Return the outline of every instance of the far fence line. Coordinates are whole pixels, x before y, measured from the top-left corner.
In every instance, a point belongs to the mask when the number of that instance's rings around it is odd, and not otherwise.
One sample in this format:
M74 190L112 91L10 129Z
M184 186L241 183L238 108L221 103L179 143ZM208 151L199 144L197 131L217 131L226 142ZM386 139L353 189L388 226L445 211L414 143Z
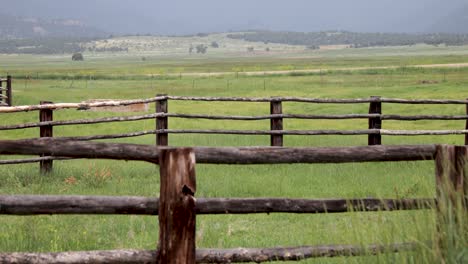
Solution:
M108 101L85 103L55 103L44 101L37 105L6 107L0 107L0 113L6 114L11 113L34 111L40 111L40 122L0 126L0 131L40 127L40 137L53 137L53 126L97 124L102 123L136 121L154 119L156 129L152 130L117 134L64 137L55 137L72 140L99 140L135 137L147 135L156 135L156 145L161 146L169 146L169 134L211 134L234 135L270 135L270 146L283 146L283 135L368 135L368 145L382 145L382 136L458 135L465 135L464 145L468 145L468 100L440 99L410 99L382 98L378 96L356 99L339 99L288 97L255 98L239 97L196 97L159 95L155 97L144 99ZM223 102L270 103L270 115L263 115L244 116L238 115L215 115L184 113L168 113L169 100L181 101ZM156 103L156 113L143 115L107 117L103 118L53 121L53 111L64 109L73 109L84 110L96 107L113 107L152 103ZM169 129L169 118L245 121L270 120L270 130L263 130L192 129ZM369 111L365 114L293 114L283 113L283 102L293 102L319 104L369 104ZM395 104L405 104L466 105L466 112L462 115L399 115L382 113L382 103ZM321 120L339 120L368 119L368 129L352 130L328 130L323 128L315 130L284 130L283 124L288 119ZM465 129L455 130L384 130L382 124L384 120L412 121L425 120L466 120ZM51 170L54 157L43 156L39 158L10 161L0 161L0 165L37 162L41 162L42 171L46 172Z
M308 258L348 256L365 256L415 250L432 246L421 242L410 242L386 245L319 245L294 247L215 249L196 249L196 215L207 214L303 213L307 214L407 210L434 209L437 217L435 232L444 231L444 220L458 210L467 210L465 202L459 209L450 209L446 203L456 202L459 197L465 200L468 186L465 182L468 146L432 145L402 146L374 146L325 148L217 147L174 148L146 145L85 142L45 138L39 139L8 141L0 139L0 155L37 155L41 153L53 153L60 156L75 158L130 160L144 161L159 165L160 189L158 198L136 197L19 195L0 195L0 214L9 215L74 214L112 214L159 215L159 239L157 249L144 251L126 250L37 253L0 253L0 263L168 263L224 263L304 260ZM270 164L375 162L435 160L436 196L431 198L401 199L340 199L238 198L195 198L196 188L196 163L223 164ZM439 233L433 243L441 243Z
M12 80L11 76L8 76L5 78L0 77L0 107L5 106L12 106Z

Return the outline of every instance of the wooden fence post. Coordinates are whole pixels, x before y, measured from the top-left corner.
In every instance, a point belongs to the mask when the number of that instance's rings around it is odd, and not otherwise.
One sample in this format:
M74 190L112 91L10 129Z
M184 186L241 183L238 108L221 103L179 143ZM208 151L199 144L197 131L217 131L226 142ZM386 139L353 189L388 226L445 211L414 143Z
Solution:
M463 146L437 145L436 150L435 164L436 166L436 193L437 205L436 222L437 238L436 236L437 249L443 258L447 258L446 253L447 248L457 244L456 236L451 236L450 233L459 232L459 225L466 221L459 218L460 214L464 218L464 213L457 212L457 210L468 210L465 196L468 192L467 173L465 168L467 161L467 147Z
M465 134L465 145L468 145L468 134ZM468 104L464 105L466 106L466 115L468 115ZM466 123L465 129L468 130L468 120L467 118ZM468 101L468 97L466 100Z
M380 96L371 96L371 100L372 99L378 100L370 103L369 112L369 114L382 114L382 109L380 100ZM368 137L368 145L381 145L381 137L380 133L378 134L369 134ZM369 129L381 129L382 127L382 120L379 118L369 118Z
M168 100L166 99L162 99L164 100L160 100L156 101L156 113L168 113ZM167 116L165 117L157 117L156 120L156 130L164 130L168 129L168 118ZM156 136L156 145L159 146L168 146L168 133L157 133ZM157 97L162 96L166 96L166 94L158 94Z
M280 101L271 101L270 104L270 113L271 115L278 114L282 114L282 102ZM270 128L272 131L275 130L283 130L283 118L271 118L270 121ZM270 136L271 146L282 147L283 145L283 135L272 135Z
M195 200L194 195L196 191L195 162L195 154L191 148L181 148L163 149L159 151L160 178L159 219L160 236L159 237L158 254L156 263L180 264L184 263L195 264L196 251L195 244L195 229L196 221Z
M443 145L438 145L436 151L436 156L435 160L436 168L436 185L438 198L446 192L449 191L452 193L445 194L453 200L457 194L464 194L467 192L468 184L466 181L466 174L465 167L468 157L467 147L463 146Z
M39 111L39 120L40 122L49 121L53 121L53 110L49 109L43 109ZM49 160L45 161L40 161L40 172L43 173L48 173L52 171L53 164L53 160ZM41 138L46 137L53 137L53 126L41 126L40 129L40 136ZM42 105L47 104L51 104L54 102L46 101L40 101L41 106ZM49 155L47 154L42 154L41 157Z
M6 93L7 99L6 104L7 102L8 106L12 106L12 78L9 74L7 77L7 87L6 87L7 89Z
M0 107L4 101L3 98L3 89L4 87L2 86L3 82L1 78L1 75L0 78Z

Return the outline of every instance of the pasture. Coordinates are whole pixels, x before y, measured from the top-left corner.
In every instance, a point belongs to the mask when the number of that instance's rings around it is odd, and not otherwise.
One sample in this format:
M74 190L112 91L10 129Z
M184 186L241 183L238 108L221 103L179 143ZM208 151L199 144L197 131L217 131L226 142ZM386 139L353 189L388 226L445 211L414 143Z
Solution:
M374 95L397 98L428 98L467 99L468 68L431 69L407 68L349 71L332 71L339 67L380 66L396 65L401 66L430 63L468 63L467 49L463 47L452 50L457 56L450 55L450 51L439 55L414 49L417 55L392 55L339 54L326 51L318 57L295 57L215 58L162 58L157 62L142 62L128 56L95 58L76 65L64 57L1 57L0 71L32 78L14 80L14 105L38 104L40 100L59 102L78 102L90 99L127 99L152 97L157 94L204 96L237 96L250 97L295 96L327 98L367 98ZM290 246L324 244L350 244L389 243L411 241L421 242L422 249L416 252L366 257L306 260L302 263L406 263L435 262L437 255L423 242L433 239L435 228L434 212L428 210L419 211L301 215L280 214L199 216L197 224L197 247L216 248ZM259 165L245 166L197 165L197 197L384 198L434 197L434 162L404 162L400 163L386 163L331 165ZM0 250L4 252L21 251L58 251L129 248L153 249L157 240L157 218L142 216L46 216L22 217L0 216ZM38 164L0 166L0 194L71 194L157 196L159 189L158 167L147 163L87 160L55 161L53 174L39 175ZM269 114L269 103L238 103L170 102L170 112L241 115ZM185 135L170 135L170 144L177 146L269 146L269 136ZM135 122L56 127L53 135L68 136L120 133L155 129L154 119ZM229 75L213 78L204 77L150 76L159 73L233 71L291 69L310 68L331 69L319 74L264 76L253 77ZM285 146L354 146L367 144L367 136L285 136ZM170 128L255 129L269 129L269 121L219 121L171 119ZM309 105L297 103L283 103L284 112L302 114L326 114L367 113L369 105ZM284 120L284 129L363 129L367 127L367 120ZM385 114L465 114L465 106L420 106L384 105ZM409 122L384 121L383 127L389 129L463 129L466 121L425 121ZM464 144L464 137L460 136L383 137L382 144ZM61 120L123 115L119 113L62 110L54 112L54 120ZM38 121L37 112L27 113L2 114L1 124L15 124ZM14 139L38 137L39 131L35 128L15 131L0 131L0 139ZM112 141L155 145L155 135ZM466 231L460 238L468 241ZM152 105L150 113L156 111Z

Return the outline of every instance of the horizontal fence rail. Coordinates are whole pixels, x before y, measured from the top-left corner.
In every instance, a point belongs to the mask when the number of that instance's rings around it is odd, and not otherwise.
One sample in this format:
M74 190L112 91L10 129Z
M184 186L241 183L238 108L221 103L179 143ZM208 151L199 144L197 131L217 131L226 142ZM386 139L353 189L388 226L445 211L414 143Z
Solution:
M15 159L4 160L0 160L0 165L9 165L16 164L35 163L44 161L59 160L71 160L74 158L60 157L45 156L43 157L35 158Z
M414 146L378 146L344 147L300 148L260 147L197 147L193 148L198 163L219 164L251 164L326 163L370 162L385 161L407 161L430 160L435 159L436 145L416 145ZM158 163L160 149L164 149L168 147L159 147L146 145L74 141L48 138L20 140L0 140L0 154L39 155L46 153L55 156L75 158L92 158L126 160L138 160Z
M369 198L357 199L300 199L265 198L196 198L196 214L247 214L270 213L292 213L303 214L326 213L336 213L360 211L366 212L423 209L429 209L435 207L435 199L373 199ZM12 195L4 196L0 195L0 214L13 215L66 214L124 214L147 215L157 215L159 208L159 198L137 197L79 196L20 195Z
M45 126L55 126L78 125L94 124L114 122L120 122L146 120L161 117L167 117L191 119L227 120L251 121L264 120L268 120L277 118L290 119L328 119L332 120L351 119L362 119L377 118L381 120L394 120L407 121L430 120L468 120L468 116L466 115L453 116L445 115L416 115L412 116L369 114L358 114L336 115L314 115L292 114L262 115L264 116L223 116L195 114L160 113L132 116L114 117L91 119L68 120L62 121L49 121L11 125L6 125L0 126L0 130L10 130L30 128L35 128Z
M364 247L349 245L333 245L311 246L292 247L258 248L215 249L196 249L195 263L240 263L253 262L258 263L276 261L293 261L304 260L309 258L328 257L359 256L364 256L406 251L411 251L418 248L418 243L398 243L400 244L380 245L369 245ZM110 250L106 251L85 251L54 253L0 253L0 263L25 263L48 264L79 264L84 263L105 264L112 263L116 264L139 263L158 263L157 259L159 254L158 250Z
M121 100L87 103L62 103L38 105L31 105L8 107L4 107L0 108L0 113L9 113L35 111L47 109L53 110L66 109L74 109L85 110L94 107L101 107L124 106L137 104L150 103L165 100L186 101L227 102L275 102L279 101L286 102L316 103L331 104L345 104L368 103L377 102L386 103L409 104L460 104L464 105L468 104L468 100L452 100L430 99L407 99L385 98L342 99L313 98L291 97L254 98L234 97L200 97L178 96L158 96L146 99Z
M411 130L413 131L405 130L389 130L379 129L357 130L215 130L187 129L163 129L154 131L157 133L178 134L219 134L242 135L379 135L402 136L410 136L433 135L463 135L468 134L468 130Z

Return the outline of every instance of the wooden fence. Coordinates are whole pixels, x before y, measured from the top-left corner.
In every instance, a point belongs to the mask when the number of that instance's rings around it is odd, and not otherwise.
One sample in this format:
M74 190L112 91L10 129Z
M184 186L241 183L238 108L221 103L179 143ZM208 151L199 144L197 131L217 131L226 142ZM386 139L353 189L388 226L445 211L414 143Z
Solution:
M450 182L452 194L468 194L468 186L464 169L468 155L468 147L462 146L434 145L404 146L371 146L334 148L230 147L225 148L209 147L181 148L158 147L147 145L100 143L45 138L39 139L8 141L0 141L0 155L37 155L48 153L58 156L73 158L94 158L124 160L138 160L158 164L160 168L160 189L159 198L131 197L15 195L0 196L0 214L13 215L64 214L122 214L159 215L159 239L157 250L118 250L51 253L0 253L0 263L220 263L282 261L299 260L316 257L354 256L396 252L417 249L417 243L405 243L386 245L353 246L349 245L304 246L281 248L196 249L195 240L196 214L207 214L300 213L333 213L361 211L365 212L422 209L436 209L440 197L447 194L443 182ZM251 198L247 199L194 198L196 191L196 179L195 175L196 163L223 164L263 164L375 162L419 161L422 160L435 160L437 191L437 197L422 199L335 199L331 200L313 199ZM447 211L439 210L439 214Z
M291 97L254 98L226 97L194 97L159 95L152 98L132 100L85 103L55 103L43 101L39 105L6 107L0 107L0 114L31 111L40 111L39 122L11 125L0 125L0 131L40 127L40 137L53 137L53 126L79 125L115 122L122 122L155 119L155 130L139 131L130 133L106 135L95 135L71 137L58 137L63 139L78 140L91 140L124 138L155 134L157 146L170 146L169 134L223 134L246 135L270 135L271 146L283 146L283 135L368 135L368 145L382 145L382 136L458 135L464 135L464 144L468 146L468 100L443 100L427 99L409 100L405 99L383 98L376 96L364 99L326 99ZM168 104L170 100L175 101L231 102L258 102L270 104L270 114L253 116L216 115L177 113L170 113ZM53 121L53 111L64 109L89 109L95 107L102 107L123 106L156 102L156 113L143 115L108 117L104 118L57 121ZM241 120L245 121L270 120L270 130L237 130L169 129L169 118L199 119L212 120ZM283 103L294 102L313 104L369 104L369 111L365 114L343 114L337 115L291 114L283 113L282 109ZM368 120L368 129L356 130L283 130L283 123L285 119L313 119L342 120L363 119ZM384 104L411 104L466 105L466 112L459 115L388 115L382 114L382 106ZM458 130L383 130L383 120L413 121L422 120L466 120L465 128ZM5 164L13 164L35 162L41 162L41 171L46 172L51 170L54 157L43 156L39 158L0 161L0 165Z
M0 76L0 107L3 106L12 106L12 80L11 76L7 76L6 78L1 78Z

